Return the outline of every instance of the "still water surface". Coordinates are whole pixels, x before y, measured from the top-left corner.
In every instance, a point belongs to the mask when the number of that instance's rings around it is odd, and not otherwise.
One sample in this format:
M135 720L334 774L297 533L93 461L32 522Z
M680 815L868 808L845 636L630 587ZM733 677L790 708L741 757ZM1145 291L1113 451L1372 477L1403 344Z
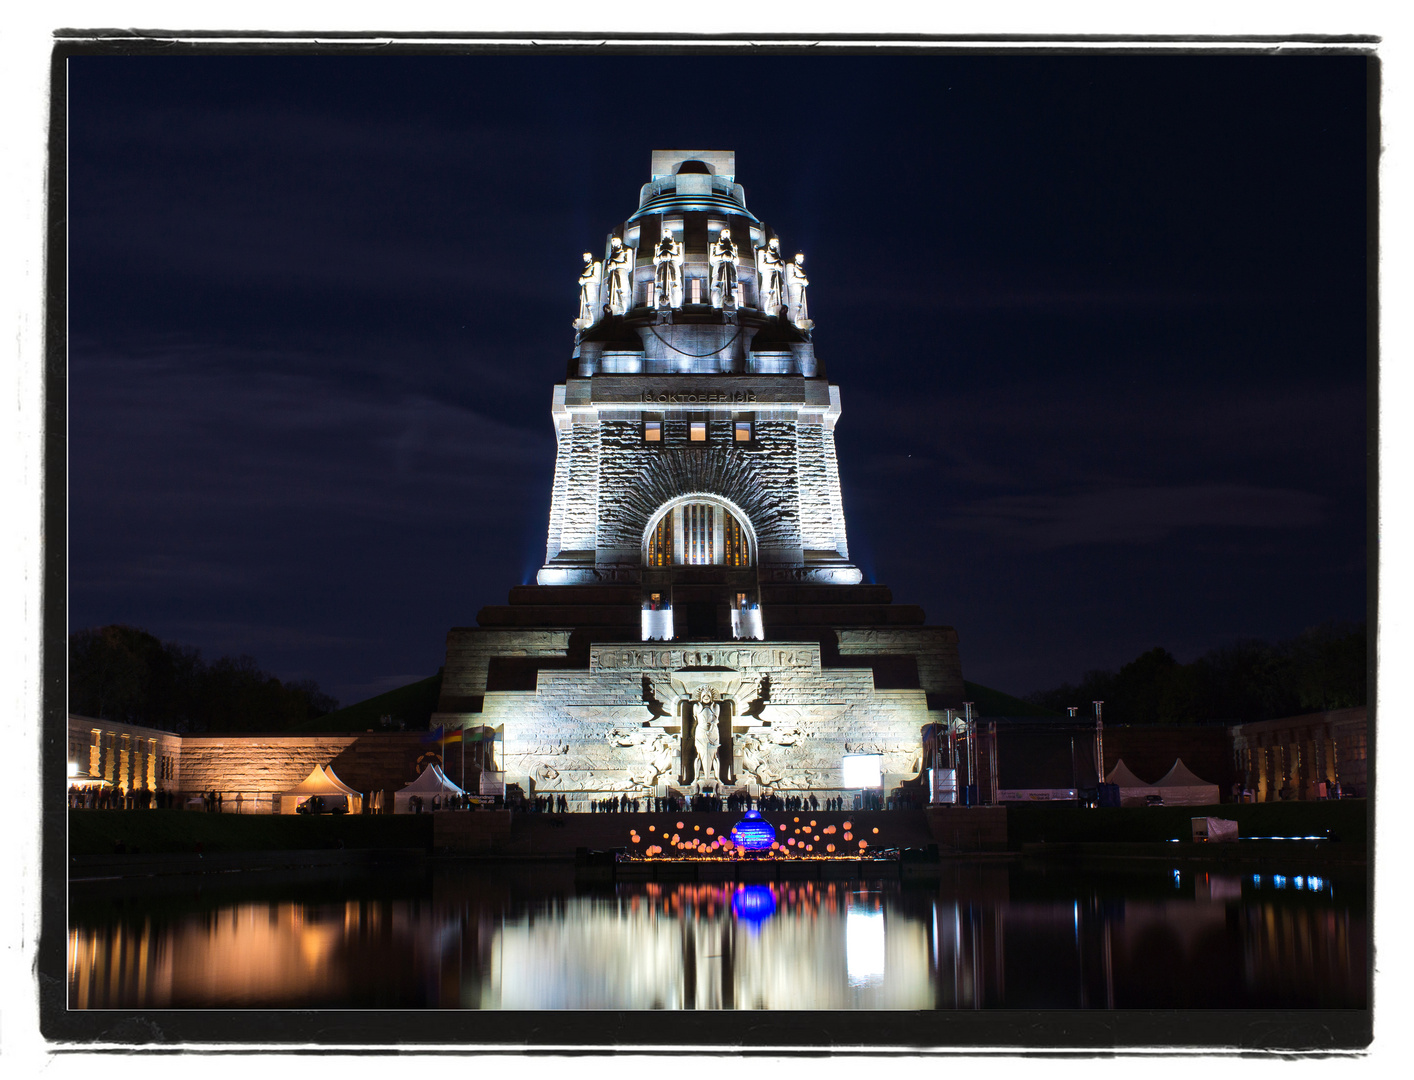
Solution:
M1335 876L1300 867L1203 870L1160 863L1082 868L1019 860L948 863L941 882L805 882L755 886L728 884L576 884L567 870L438 866L408 874L346 874L301 880L245 879L213 888L207 881L75 884L70 903L69 1002L72 1008L739 1009L858 1010L1016 1008L1363 1008L1366 1004L1367 924L1363 870Z

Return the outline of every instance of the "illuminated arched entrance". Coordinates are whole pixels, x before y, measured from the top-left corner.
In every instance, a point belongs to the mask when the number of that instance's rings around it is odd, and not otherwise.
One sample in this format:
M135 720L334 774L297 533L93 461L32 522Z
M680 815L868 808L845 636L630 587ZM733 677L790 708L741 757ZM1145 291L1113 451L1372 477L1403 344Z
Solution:
M736 569L754 567L754 544L749 527L744 525L742 517L723 501L704 498L694 498L673 503L662 509L646 533L644 544L644 565L653 568L718 565Z
M763 637L756 572L757 550L755 535L747 515L726 500L710 495L691 495L675 499L660 508L645 530L642 543L643 577L643 640L742 638L759 639Z

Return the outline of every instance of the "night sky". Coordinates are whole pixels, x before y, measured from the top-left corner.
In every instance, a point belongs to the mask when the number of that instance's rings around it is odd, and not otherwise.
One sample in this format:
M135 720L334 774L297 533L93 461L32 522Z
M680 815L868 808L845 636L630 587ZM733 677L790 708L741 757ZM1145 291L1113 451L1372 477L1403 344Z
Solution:
M70 61L70 628L125 622L216 655L246 653L284 679L312 678L346 704L437 671L446 633L533 576L543 559L555 446L548 408L572 346L580 255L635 210L653 148L734 149L749 208L807 256L816 349L843 398L837 441L852 555L867 575L959 632L965 678L1021 695L1164 646L1184 661L1242 637L1283 638L1324 621L1366 617L1366 61L1356 57L912 56L80 58Z

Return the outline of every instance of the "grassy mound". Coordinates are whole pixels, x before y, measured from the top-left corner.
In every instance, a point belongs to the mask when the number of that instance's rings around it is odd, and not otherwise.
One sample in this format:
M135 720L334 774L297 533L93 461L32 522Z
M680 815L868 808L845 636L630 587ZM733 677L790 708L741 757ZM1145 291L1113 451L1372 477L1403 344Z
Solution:
M979 717L1030 717L1059 718L1058 715L1042 707L1005 693L974 683L964 681L964 688L967 699L973 702L973 715Z
M304 733L327 732L351 732L387 730L380 723L383 716L391 716L395 729L400 723L408 730L427 730L431 713L436 711L441 688L442 676L440 672L433 676L310 720L291 726L287 731Z

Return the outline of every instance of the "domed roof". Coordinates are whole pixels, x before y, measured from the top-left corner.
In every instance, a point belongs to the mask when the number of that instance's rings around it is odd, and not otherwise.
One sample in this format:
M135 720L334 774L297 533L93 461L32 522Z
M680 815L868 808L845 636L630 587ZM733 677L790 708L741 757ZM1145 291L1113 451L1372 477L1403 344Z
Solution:
M720 213L740 215L755 223L760 223L759 219L747 209L743 201L739 201L731 195L717 191L688 193L678 191L676 186L668 186L657 194L649 196L626 221L632 222L644 216L685 211L715 211ZM657 187L664 182L659 182L652 187ZM739 191L741 186L735 185Z

